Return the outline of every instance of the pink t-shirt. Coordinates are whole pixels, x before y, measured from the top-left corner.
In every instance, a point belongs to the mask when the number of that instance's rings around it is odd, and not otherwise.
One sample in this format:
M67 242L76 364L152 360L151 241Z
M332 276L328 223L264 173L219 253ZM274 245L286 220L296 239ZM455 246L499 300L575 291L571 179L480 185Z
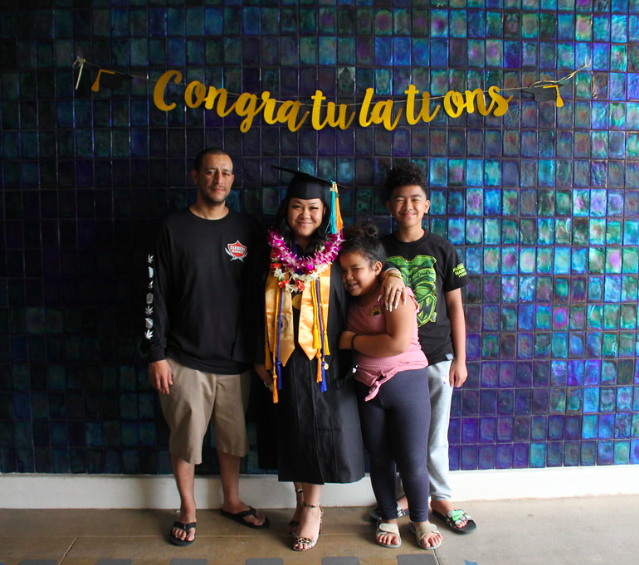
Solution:
M367 401L376 396L382 384L390 379L398 372L428 367L428 362L419 343L416 317L419 307L410 288L406 287L407 292L415 307L415 315L411 343L408 349L399 355L388 357L372 357L357 351L354 352L357 367L354 378L371 388L365 399ZM347 329L361 335L376 335L386 333L386 327L384 309L381 300L377 300L367 305L361 306L353 301L349 306Z

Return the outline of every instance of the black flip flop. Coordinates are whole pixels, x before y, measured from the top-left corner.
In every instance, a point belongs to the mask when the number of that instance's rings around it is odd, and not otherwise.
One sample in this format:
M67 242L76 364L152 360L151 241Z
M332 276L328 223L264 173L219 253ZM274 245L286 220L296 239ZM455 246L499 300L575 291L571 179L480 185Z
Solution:
M448 527L453 531L460 534L466 534L470 533L476 529L476 524L472 518L461 509L456 509L444 514L432 509L433 514L445 522ZM465 526L461 527L457 526L457 522L463 521L467 522Z
M249 507L249 510L243 511L237 513L233 513L221 510L222 515L238 523L250 528L256 529L267 528L270 522L266 516L264 521L261 525L257 525L247 521L243 519L249 516L252 516L258 519L257 512L253 507Z
M175 521L169 534L169 540L171 544L178 546L187 546L192 544L195 541L195 537L193 540L181 539L178 538L173 535L173 528L180 529L184 531L188 534L189 530L196 528L196 522L184 523L179 521Z

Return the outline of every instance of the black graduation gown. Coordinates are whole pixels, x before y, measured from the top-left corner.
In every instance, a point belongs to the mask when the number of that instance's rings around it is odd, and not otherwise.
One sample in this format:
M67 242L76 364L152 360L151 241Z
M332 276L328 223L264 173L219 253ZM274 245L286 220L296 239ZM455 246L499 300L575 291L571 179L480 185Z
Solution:
M357 482L365 473L364 452L357 403L352 376L352 352L340 350L338 346L339 337L346 324L347 300L338 266L331 269L331 285L327 331L331 355L327 359L329 366L326 375L327 390L322 393L316 380L317 360L310 360L298 345L282 371L282 387L279 391L279 402L270 409L272 429L268 432L268 423L257 424L267 426L261 430L274 436L279 480L305 482L313 484ZM273 441L261 441L257 449L273 449ZM272 453L261 454L260 461L273 460ZM300 313L294 306L293 311L296 329Z

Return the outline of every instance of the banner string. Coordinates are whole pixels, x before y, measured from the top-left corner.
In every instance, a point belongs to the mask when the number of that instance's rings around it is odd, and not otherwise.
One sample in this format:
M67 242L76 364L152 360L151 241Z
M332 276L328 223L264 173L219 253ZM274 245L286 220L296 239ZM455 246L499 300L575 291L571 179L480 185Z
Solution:
M560 87L572 79L579 73L590 67L590 61L586 60L582 66L574 70L568 74L558 79L540 79L527 86L513 87L500 89L500 92L523 91L537 88ZM78 90L84 66L86 65L103 70L107 70L105 67L92 63L81 57L77 57L72 65L74 69L79 68L78 74L74 90ZM147 76L144 77L118 71L107 69L110 74L122 75L129 78L136 79L148 82L155 82ZM394 102L406 102L397 95L387 95L386 99L394 100ZM345 103L344 106L351 107L363 106L363 102L357 102L353 103ZM430 96L431 101L444 99L445 95ZM184 81L170 85L186 87L189 84ZM242 94L227 91L228 96L238 97ZM306 106L313 107L313 104L305 103L301 102L302 107ZM285 104L285 101L275 99L276 103L281 104ZM488 90L482 90L483 93L488 93Z

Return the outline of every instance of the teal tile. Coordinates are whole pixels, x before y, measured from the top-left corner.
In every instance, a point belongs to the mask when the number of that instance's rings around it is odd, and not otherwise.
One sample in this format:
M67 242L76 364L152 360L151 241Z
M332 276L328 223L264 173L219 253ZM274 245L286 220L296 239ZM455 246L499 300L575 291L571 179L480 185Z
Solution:
M566 402L566 393L565 389L561 388L550 388L549 405L549 413L558 413L560 414L565 412Z
M622 251L622 273L637 273L639 270L639 253L637 247L624 247Z
M611 63L610 67L612 71L618 71L623 72L627 71L628 64L627 49L625 45L612 45L611 48Z
M537 251L537 271L541 273L547 274L553 272L553 249L549 248L539 248Z
M536 260L536 252L535 248L522 248L521 251L519 265L520 272L525 273L531 273L535 272Z
M621 304L620 309L620 329L637 329L637 309L636 305L630 304Z
M476 244L482 243L483 237L483 228L481 219L468 219L466 223L466 243L471 245Z
M582 305L573 305L570 307L569 326L571 330L580 330L585 329L585 307Z
M618 355L621 359L622 357L629 358L634 358L636 355L636 335L633 333L622 332L619 336L619 342Z
M496 218L486 218L484 221L484 240L487 245L498 245L501 241L501 229L500 220Z
M617 329L619 324L619 304L605 304L603 311L603 329Z
M507 245L514 244L518 243L519 239L518 234L519 233L517 221L515 220L507 220L502 220L502 225L503 243Z
M501 264L500 258L501 259L500 249L493 247L485 247L484 250L484 272L492 274L501 272L500 264Z
M621 273L622 259L622 250L619 248L615 248L607 247L606 250L605 273Z
M538 38L540 29L539 14L534 12L533 12L531 13L523 13L521 17L521 34L523 38L527 39Z
M607 333L603 334L602 350L602 354L606 357L617 357L619 348L618 338L617 334Z
M576 14L575 39L578 41L592 41L593 24L592 16L585 14Z
M588 305L588 314L587 319L588 329L602 329L602 315L603 309L601 305Z
M633 275L625 275L622 277L621 290L621 301L623 302L632 301L637 299L637 277Z
M555 228L555 223L554 219L550 218L539 218L537 221L538 227L537 231L538 235L537 243L541 245L550 245L554 244Z

